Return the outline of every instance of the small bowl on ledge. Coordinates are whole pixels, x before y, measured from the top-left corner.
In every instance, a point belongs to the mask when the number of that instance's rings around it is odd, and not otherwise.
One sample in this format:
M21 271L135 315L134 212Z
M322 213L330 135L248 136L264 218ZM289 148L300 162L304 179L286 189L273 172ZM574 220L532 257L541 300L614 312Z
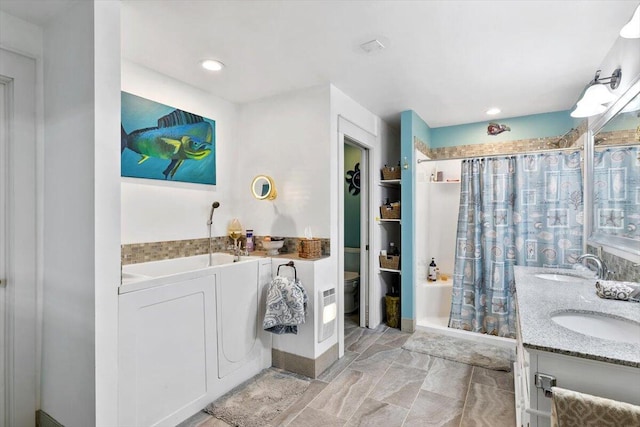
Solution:
M262 245L265 250L267 251L267 255L277 255L279 254L278 250L283 247L284 243L284 239L282 240L281 240L262 241Z

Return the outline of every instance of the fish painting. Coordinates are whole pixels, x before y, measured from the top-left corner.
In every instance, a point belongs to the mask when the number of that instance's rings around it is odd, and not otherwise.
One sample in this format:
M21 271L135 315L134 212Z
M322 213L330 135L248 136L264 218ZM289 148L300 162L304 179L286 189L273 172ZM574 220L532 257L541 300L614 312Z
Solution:
M490 122L487 129L487 134L490 135L494 136L506 131L511 131L510 127L507 126L503 124L499 124L494 122Z
M122 176L180 181L209 184L215 184L215 122L198 115L177 109L123 92L122 97L121 152L122 163L121 168Z

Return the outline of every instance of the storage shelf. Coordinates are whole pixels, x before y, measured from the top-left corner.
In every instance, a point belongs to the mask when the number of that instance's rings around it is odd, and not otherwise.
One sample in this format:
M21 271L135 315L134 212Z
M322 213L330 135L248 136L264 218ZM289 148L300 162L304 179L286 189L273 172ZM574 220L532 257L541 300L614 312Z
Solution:
M380 224L385 223L401 223L401 219L378 219L378 221Z
M395 269L379 268L379 271L382 272L388 272L401 274L401 270Z
M396 187L400 185L401 183L401 179L393 179L391 180L381 180L379 184L380 186L391 187Z

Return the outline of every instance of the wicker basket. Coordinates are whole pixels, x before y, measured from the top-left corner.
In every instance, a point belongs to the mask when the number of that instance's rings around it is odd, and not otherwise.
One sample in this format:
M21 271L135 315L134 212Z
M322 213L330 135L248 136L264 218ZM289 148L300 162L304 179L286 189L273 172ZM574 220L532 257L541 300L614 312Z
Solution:
M398 203L396 204L388 205L384 205L380 206L380 211L382 219L400 219L400 204Z
M381 169L382 177L383 180L389 180L400 179L401 177L401 171L400 167L396 166L397 167L386 167L385 165L385 167Z
M321 257L322 253L321 244L321 239L302 239L301 241L299 255L302 258L317 258Z
M387 255L387 256L380 255L379 258L380 263L380 267L383 268L397 270L399 269L400 260L400 256Z

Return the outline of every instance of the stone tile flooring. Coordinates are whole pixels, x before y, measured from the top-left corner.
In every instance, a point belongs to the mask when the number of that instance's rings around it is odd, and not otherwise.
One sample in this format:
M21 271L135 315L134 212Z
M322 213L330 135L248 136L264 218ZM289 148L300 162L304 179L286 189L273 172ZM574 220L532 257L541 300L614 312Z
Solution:
M512 427L516 423L515 412L513 374L472 366L402 349L410 334L382 325L375 329L359 328L355 322L345 319L345 355L314 381L299 400L273 422L273 426L306 427L347 426L386 427L401 426ZM229 427L226 423L200 411L178 427Z

